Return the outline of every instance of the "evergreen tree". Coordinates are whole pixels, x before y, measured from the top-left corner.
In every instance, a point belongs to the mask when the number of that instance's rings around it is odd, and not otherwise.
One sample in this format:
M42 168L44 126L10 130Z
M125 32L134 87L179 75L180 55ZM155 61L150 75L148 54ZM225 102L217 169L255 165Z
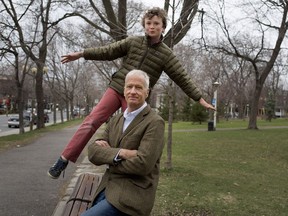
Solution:
M163 101L162 99L161 104L159 108L159 115L166 121L168 121L169 115L169 99L168 95L166 95L163 97ZM177 108L174 103L173 105L174 109L173 107L173 112L174 120L178 119L177 118Z
M189 97L185 97L185 101L182 109L181 119L184 121L192 121L192 104L193 106L191 99Z
M275 116L275 101L274 97L272 93L269 93L267 101L265 103L265 109L266 119L271 122L272 118L276 117Z
M192 106L191 119L193 123L198 122L199 122L199 124L208 120L209 114L210 113L206 112L205 108L198 103L194 103Z

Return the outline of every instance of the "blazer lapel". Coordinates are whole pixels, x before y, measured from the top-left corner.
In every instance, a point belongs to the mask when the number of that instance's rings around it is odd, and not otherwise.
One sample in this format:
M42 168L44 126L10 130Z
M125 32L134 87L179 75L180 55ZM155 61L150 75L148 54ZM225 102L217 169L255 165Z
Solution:
M124 118L123 114L119 117L118 124L117 122L118 127L116 127L116 131L113 131L114 135L115 133L116 139L115 139L117 142L116 147L119 147L121 140L123 136L123 132Z
M144 116L148 114L150 110L150 106L148 104L133 120L130 124L126 129L122 135L121 138L128 134L131 130L137 126L143 121L144 117Z

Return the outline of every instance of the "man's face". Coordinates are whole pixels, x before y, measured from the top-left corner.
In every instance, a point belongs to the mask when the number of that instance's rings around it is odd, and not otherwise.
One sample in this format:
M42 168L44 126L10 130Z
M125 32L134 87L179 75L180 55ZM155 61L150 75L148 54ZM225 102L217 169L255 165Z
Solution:
M161 35L164 31L162 18L159 18L159 17L155 15L150 20L149 18L145 18L144 25L145 23L145 33L151 37L152 38L160 38Z
M128 111L131 112L141 107L144 103L148 95L149 90L145 87L145 82L143 77L138 75L134 75L127 77L125 84L124 91L124 95L127 102Z

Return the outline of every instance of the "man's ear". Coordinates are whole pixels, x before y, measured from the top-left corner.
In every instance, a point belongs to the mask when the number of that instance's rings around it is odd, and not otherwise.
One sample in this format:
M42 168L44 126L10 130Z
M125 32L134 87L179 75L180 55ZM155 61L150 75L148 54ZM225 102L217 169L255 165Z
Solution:
M150 90L151 89L147 89L146 96L146 98L148 98Z

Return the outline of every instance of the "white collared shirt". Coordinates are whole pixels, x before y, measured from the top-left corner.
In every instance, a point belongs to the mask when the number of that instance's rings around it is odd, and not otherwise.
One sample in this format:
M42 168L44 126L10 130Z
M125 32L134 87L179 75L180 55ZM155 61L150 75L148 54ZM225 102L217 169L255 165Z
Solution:
M124 122L123 129L123 133L126 129L137 115L147 106L147 102L145 101L143 105L139 108L136 110L129 113L128 111L128 107L124 112L123 115L125 119Z

